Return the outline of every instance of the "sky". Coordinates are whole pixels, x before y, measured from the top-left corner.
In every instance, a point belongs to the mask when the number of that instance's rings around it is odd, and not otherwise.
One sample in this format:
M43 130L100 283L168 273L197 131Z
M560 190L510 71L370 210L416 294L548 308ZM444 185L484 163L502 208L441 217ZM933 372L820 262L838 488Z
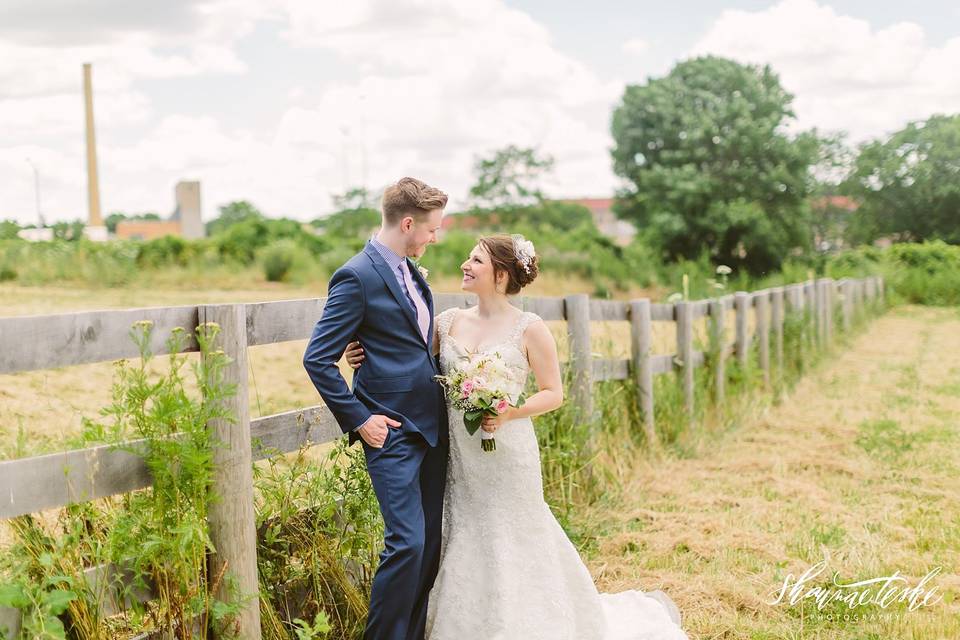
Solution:
M0 6L0 218L36 223L35 172L39 175L41 210L47 222L87 217L81 64L92 62L102 212L172 212L174 186L178 180L201 180L204 220L216 218L218 207L233 200L248 199L268 215L310 220L331 211L331 197L357 185L377 190L403 176L413 175L449 193L451 210L466 203L474 160L508 144L531 146L555 159L555 168L543 186L550 197L599 197L611 195L620 183L610 167L610 117L626 86L665 75L678 61L711 53L751 64L770 64L795 98L793 130L846 131L851 144L887 135L913 120L960 111L960 4L946 1L881 2L862 0L699 1L549 0L171 0L5 0Z

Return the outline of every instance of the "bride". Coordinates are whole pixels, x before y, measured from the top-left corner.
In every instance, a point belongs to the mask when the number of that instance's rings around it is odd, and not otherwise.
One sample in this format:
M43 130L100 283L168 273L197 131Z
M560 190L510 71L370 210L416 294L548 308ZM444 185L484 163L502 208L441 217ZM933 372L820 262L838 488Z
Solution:
M498 416L484 418L481 429L497 437L494 452L482 450L479 431L469 436L461 412L452 407L448 398L450 448L444 504L439 570L428 600L426 639L437 640L686 640L676 605L664 592L631 590L613 594L598 593L589 572L544 500L538 444L531 417L552 411L563 403L562 379L556 345L550 330L537 314L516 309L508 300L536 278L539 264L532 244L518 235L482 236L462 266L462 290L477 295L478 305L465 309L450 308L436 316L433 351L440 356L441 372L446 375L471 355L496 353L519 373L511 393L511 406ZM531 370L539 389L519 407L515 407ZM355 369L363 363L362 346L354 341L346 351L347 360Z

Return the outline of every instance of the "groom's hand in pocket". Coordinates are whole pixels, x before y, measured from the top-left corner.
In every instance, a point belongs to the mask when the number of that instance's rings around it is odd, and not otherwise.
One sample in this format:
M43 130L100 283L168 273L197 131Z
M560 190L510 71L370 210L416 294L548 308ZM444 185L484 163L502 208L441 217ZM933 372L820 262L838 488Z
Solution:
M344 353L344 355L348 363L352 368L357 369L360 367L364 358L363 349L359 341L351 341L348 345Z
M399 428L401 423L386 416L379 414L373 414L361 428L357 430L364 441L373 448L382 448L386 438L388 428Z

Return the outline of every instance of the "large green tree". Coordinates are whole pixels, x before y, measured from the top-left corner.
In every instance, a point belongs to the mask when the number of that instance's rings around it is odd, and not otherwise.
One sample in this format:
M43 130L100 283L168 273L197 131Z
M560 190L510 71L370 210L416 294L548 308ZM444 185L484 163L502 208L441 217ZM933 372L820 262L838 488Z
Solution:
M530 205L542 202L543 198L540 181L552 169L554 161L552 157L541 155L533 148L522 148L511 144L494 152L490 157L478 157L474 163L475 184L470 188L470 195L477 205L494 209Z
M777 267L792 250L806 250L811 242L807 197L813 185L811 166L818 161L818 140L814 132L791 136L784 130L794 116L791 107L792 98L769 66L755 67L710 55L678 63L667 76L627 87L612 119L614 171L631 185L618 195L617 214L634 222L668 258L695 258L706 250L714 261L760 273Z
M843 186L845 192L857 198L862 203L853 219L851 234L855 240L869 241L883 235L891 235L900 239L917 241L940 239L953 244L960 244L960 115L935 115L924 121L913 122L884 141L873 141L862 145L849 176Z
M220 234L224 232L232 226L244 222L262 221L265 217L257 207L248 201L242 200L240 201L234 201L219 207L220 216L206 224L206 233L208 237Z

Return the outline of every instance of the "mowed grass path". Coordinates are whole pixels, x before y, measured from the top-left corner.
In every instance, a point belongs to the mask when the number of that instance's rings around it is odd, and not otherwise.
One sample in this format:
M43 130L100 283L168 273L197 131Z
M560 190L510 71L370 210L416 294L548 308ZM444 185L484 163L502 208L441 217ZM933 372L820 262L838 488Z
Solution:
M684 611L684 626L693 638L828 638L865 640L960 638L959 567L960 556L960 436L960 314L957 309L900 307L875 320L806 377L775 406L768 405L725 432L706 433L695 457L641 462L625 484L616 509L604 504L582 515L598 535L585 551L598 585L605 591L664 588ZM837 601L820 613L811 599L802 604L770 604L788 573L798 576L824 558L828 568L811 585L828 586L835 570L841 583L891 575L898 570L912 588L931 570L942 569L926 586L938 586L941 603L912 612L903 605L858 607L852 610Z

